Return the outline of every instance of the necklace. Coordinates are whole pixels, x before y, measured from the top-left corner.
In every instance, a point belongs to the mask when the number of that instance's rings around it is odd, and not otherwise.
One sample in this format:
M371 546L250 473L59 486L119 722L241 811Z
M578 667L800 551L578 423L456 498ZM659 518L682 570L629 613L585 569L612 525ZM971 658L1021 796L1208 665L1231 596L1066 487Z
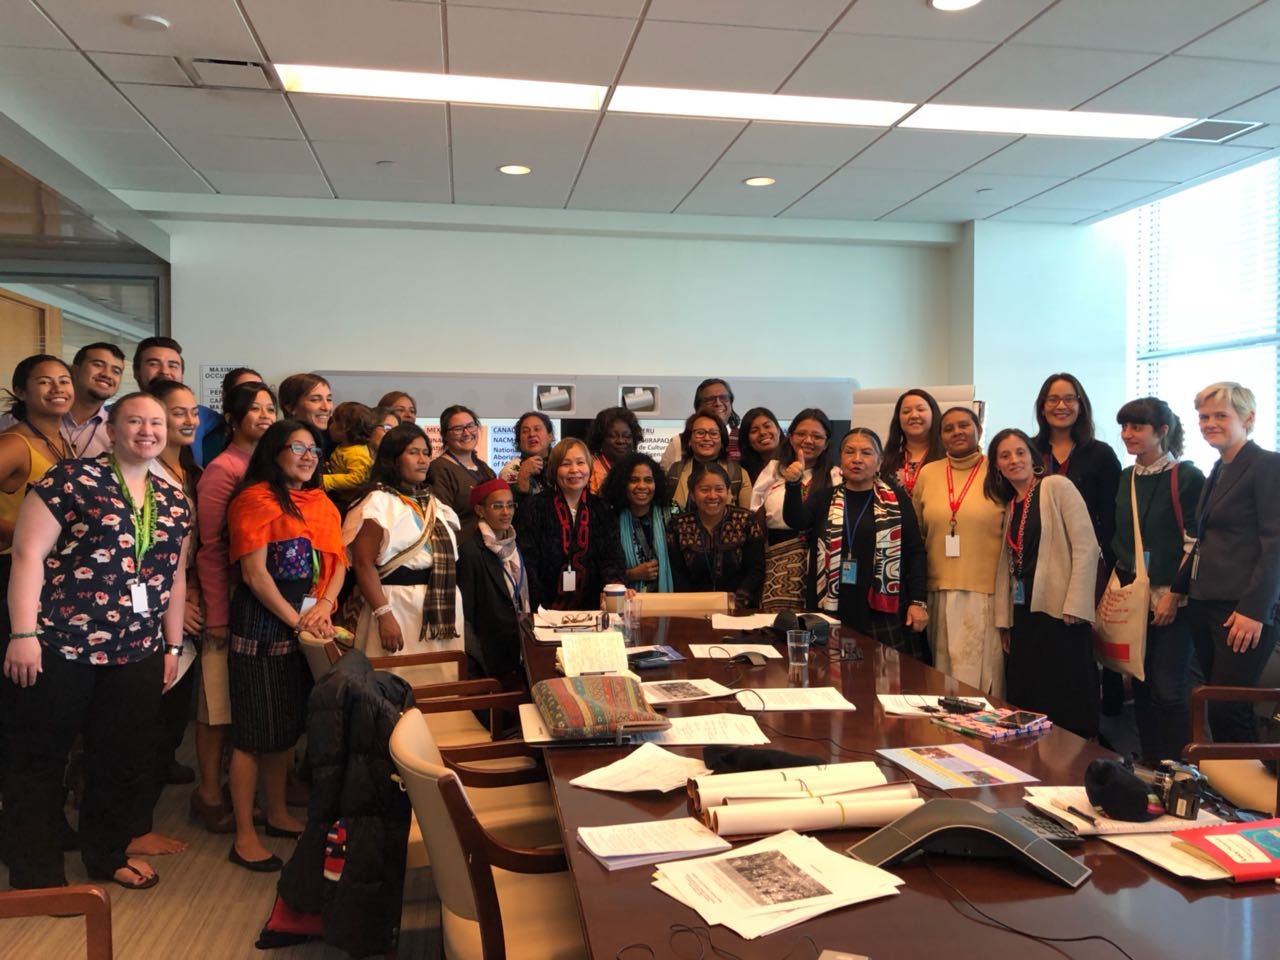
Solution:
M21 422L31 431L33 435L43 442L57 462L75 458L75 449L73 444L61 435L60 430L57 435L61 442L58 446L28 419L24 418Z
M172 464L166 460L161 456L157 456L156 459L167 472L177 481L179 485L185 487L185 473L180 464Z

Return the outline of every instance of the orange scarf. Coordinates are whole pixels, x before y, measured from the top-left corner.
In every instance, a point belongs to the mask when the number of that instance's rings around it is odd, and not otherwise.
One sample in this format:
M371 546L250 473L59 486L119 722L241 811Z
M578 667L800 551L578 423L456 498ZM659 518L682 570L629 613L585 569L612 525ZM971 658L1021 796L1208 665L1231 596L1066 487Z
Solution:
M229 541L229 562L234 563L244 556L271 543L303 538L309 540L319 559L320 569L311 593L317 597L323 594L337 567L345 565L345 551L341 536L341 521L337 509L321 488L289 491L292 501L302 514L301 519L284 511L267 483L261 482L245 488L230 504L227 514Z

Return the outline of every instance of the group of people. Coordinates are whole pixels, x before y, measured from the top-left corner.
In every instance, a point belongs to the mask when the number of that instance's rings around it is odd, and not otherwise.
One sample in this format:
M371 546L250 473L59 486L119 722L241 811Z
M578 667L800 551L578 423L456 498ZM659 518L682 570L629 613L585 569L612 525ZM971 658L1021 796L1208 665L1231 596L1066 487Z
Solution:
M1273 645L1280 583L1280 520L1264 507L1280 492L1280 457L1248 441L1255 401L1239 384L1213 384L1195 398L1203 434L1222 456L1209 478L1179 459L1183 428L1161 399L1130 401L1116 415L1132 468L1097 439L1085 388L1069 373L1049 376L1035 401L1036 435L1001 429L983 449L980 418L968 406L942 410L924 389L901 395L885 437L861 425L838 437L825 411L806 407L784 425L763 406L738 417L729 383L714 377L697 386L693 412L658 462L639 450L642 426L623 406L600 411L583 437L556 438L553 420L535 411L515 423L518 456L494 469L478 455L481 421L472 408L451 404L439 417L441 449L434 449L408 393L390 392L373 406L335 400L323 376L295 373L273 389L251 368L227 374L219 417L183 386L181 346L158 336L139 343L132 364L139 391L115 400L126 357L111 343L85 346L70 365L48 354L25 358L13 372L11 422L0 436L0 566L7 588L0 772L5 818L3 853L15 888L64 883L63 769L77 735L84 736L84 782L78 840L89 875L142 889L159 878L148 856L179 851L182 843L152 832L149 818L161 785L185 778L173 756L196 698L192 815L210 831L235 835L227 859L254 872L282 867L259 836L297 837L303 826L289 811L290 752L305 727L309 681L297 634L331 637L343 626L369 655L463 648L473 673L520 686L520 632L530 610L599 608L606 583L637 591L729 592L742 607L821 610L885 644L1088 737L1097 734L1099 683L1089 627L1105 576L1134 577L1133 504L1153 585L1145 681L1133 684L1144 756L1176 756L1188 735L1187 696L1194 652L1201 676L1213 682L1254 683ZM1223 704L1210 716L1217 739L1252 739L1251 714Z

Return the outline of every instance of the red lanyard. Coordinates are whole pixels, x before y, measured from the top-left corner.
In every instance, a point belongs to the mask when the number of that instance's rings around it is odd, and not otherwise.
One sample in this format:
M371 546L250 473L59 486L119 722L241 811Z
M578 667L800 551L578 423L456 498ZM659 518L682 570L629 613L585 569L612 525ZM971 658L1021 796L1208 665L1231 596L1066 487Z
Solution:
M952 468L950 458L946 465L946 474L949 504L951 512L951 528L953 535L955 530L957 514L966 496L976 477L978 470L984 462L985 457L980 455L973 467L961 491L957 500L954 489Z
M903 484L904 488L908 494L912 494L920 468L920 463L913 464L904 458L902 469Z
M1023 503L1023 511L1019 522L1016 543L1012 535L1012 519L1015 505L1015 501L1011 500L1009 504L1009 519L1007 523L1006 540L1012 552L1015 572L1020 574L1022 568L1023 550L1025 539L1025 531L1029 514L1032 508L1032 501L1037 481L1034 475Z

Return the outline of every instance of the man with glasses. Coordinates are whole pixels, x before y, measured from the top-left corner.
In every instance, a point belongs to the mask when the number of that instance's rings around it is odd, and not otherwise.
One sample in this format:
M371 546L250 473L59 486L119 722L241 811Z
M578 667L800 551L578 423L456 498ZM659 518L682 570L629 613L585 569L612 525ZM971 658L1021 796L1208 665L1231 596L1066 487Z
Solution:
M707 413L716 417L729 428L728 459L737 462L740 458L738 435L739 416L733 411L734 393L725 379L709 378L700 383L695 391L694 413ZM660 460L660 465L665 472L683 456L679 435L675 435L670 441Z

